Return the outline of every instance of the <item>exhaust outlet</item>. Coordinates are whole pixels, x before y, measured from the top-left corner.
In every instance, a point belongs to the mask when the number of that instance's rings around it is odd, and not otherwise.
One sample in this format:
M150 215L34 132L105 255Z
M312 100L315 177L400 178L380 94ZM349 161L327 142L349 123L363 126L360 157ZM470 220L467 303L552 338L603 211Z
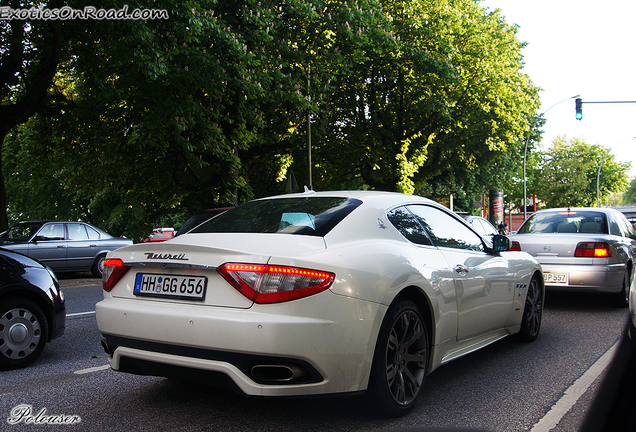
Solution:
M114 351L106 339L101 339L101 345L105 352L110 356L112 356Z
M262 365L256 365L251 368L251 373L255 380L262 382L271 382L282 383L301 380L307 373L304 369L294 365L288 365L284 364L280 365L264 364Z

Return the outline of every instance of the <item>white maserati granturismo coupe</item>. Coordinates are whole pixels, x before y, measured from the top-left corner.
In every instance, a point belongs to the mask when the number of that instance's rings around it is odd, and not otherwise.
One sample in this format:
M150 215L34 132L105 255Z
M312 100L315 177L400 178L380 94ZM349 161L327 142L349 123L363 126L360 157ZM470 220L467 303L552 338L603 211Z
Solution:
M394 417L410 411L421 393L426 376L441 365L512 334L524 341L535 340L540 330L544 300L544 282L541 266L526 252L509 252L510 242L506 236L482 237L455 213L429 199L394 193L369 191L309 192L255 200L229 210L169 241L155 244L137 244L119 249L107 255L103 280L104 299L96 305L97 322L112 369L128 373L160 376L228 386L249 395L278 396L365 394L376 409Z

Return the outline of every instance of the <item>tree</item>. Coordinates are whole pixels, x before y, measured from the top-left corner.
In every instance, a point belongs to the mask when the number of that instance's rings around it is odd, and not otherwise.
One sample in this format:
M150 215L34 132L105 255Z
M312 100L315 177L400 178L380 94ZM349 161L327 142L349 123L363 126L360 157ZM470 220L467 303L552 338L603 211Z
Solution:
M81 29L49 90L47 103L24 128L15 128L8 140L16 157L3 162L10 167L14 203L16 215L39 199L51 201L51 188L56 188L57 197L68 196L69 201L55 203L48 212L89 221L118 234L140 235L140 220L157 221L170 213L183 218L183 209L195 209L240 203L258 194L271 194L272 179L283 177L291 147L308 109L316 111L314 102L328 95L335 71L345 73L359 40L368 36L350 32L350 25L377 29L385 20L372 1L361 1L351 7L339 2L314 3L301 0L220 2L214 0L173 2L158 0L151 7L167 10L170 18L153 20L99 20ZM45 151L49 156L45 171L28 155ZM37 186L28 201L19 196L20 187L27 182ZM311 99L304 91L310 71L313 81ZM121 8L124 4L114 1L105 7ZM43 179L37 183L30 180L33 174ZM335 43L348 50L340 53Z
M376 188L423 194L464 194L470 196L484 187L495 188L511 177L521 146L538 103L537 90L522 72L521 46L515 36L516 29L505 24L497 13L486 13L472 0L356 0L350 2L314 0L167 1L126 2L130 7L166 10L168 19L67 21L62 26L74 29L66 34L57 69L42 107L27 122L13 128L3 141L6 150L3 161L12 217L39 215L86 220L112 232L137 237L158 223L179 223L193 210L240 203L252 198L282 192L292 169L302 186L307 164L305 125L308 117L312 124L314 182L319 189ZM121 9L125 0L102 0L99 7ZM7 85L13 93L2 100L9 105L21 94L18 86ZM27 197L21 194L26 184L33 188ZM33 156L46 152L46 164ZM46 8L58 3L40 2Z
M552 147L545 151L538 152L536 167L531 168L534 172L530 188L537 196L543 207L596 206L597 178L599 167L603 162L599 185L601 202L612 193L621 192L627 187L627 173L631 164L627 163L616 162L608 149L598 144L591 145L578 138L569 140L563 135L554 140Z
M636 178L635 178L633 179L632 179L628 187L623 196L623 203L627 204L631 204L636 203Z
M340 81L330 99L329 115L318 124L324 132L320 137L321 145L316 151L317 158L329 173L328 181L367 185L367 187L413 193L427 191L427 184L439 184L447 179L454 183L466 185L470 179L483 176L504 159L518 156L521 139L529 129L529 119L538 105L537 89L522 72L521 44L515 37L516 29L504 23L497 13L487 13L473 1L387 0L382 2L384 11L390 16L398 45L372 51L368 59ZM501 183L501 178L490 183Z
M0 162L2 158L2 143L9 132L18 125L24 123L44 107L47 97L47 93L64 53L71 25L58 20L38 20L30 21L13 19L0 21ZM0 230L8 226L6 189L2 174L2 168L0 163ZM37 6L39 2L26 0L10 0L8 6L12 9L26 9ZM51 6L62 6L62 1L52 1Z

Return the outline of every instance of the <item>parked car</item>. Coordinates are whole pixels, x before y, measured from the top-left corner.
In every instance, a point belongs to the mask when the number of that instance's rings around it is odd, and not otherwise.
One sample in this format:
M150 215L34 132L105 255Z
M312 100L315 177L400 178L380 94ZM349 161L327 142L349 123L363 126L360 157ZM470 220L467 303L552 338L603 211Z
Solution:
M116 238L93 226L82 222L42 221L35 222L21 222L13 226L8 230L0 234L0 247L27 255L40 261L57 273L70 272L91 271L95 277L101 277L104 259L107 253L120 247L133 244L132 240L125 238Z
M462 217L479 233L484 236L491 236L495 234L498 234L498 230L486 219L478 216L467 215Z
M511 244L506 236L482 237L456 214L429 199L387 192L309 192L255 200L231 209L165 244L136 244L107 254L103 281L105 298L96 305L97 325L104 337L102 344L109 357L109 365L117 371L199 381L228 382L248 395L271 396L317 395L364 392L378 410L394 417L411 410L422 390L426 375L445 363L512 334L530 342L539 335L544 301L543 277L540 265L528 253L506 253Z
M177 236L185 233L204 222L224 212L230 208L216 208L214 209L208 209L196 211L178 230L175 236Z
M634 257L636 253L636 231L621 212L610 208L559 208L538 211L525 221L516 234L510 237L513 243L513 250L521 250L529 253L541 263L544 271L546 289L555 289L609 293L617 306L627 307L629 292L634 280Z
M66 316L64 296L54 273L44 265L33 259L17 253L0 249L0 371L25 367L34 362L42 353L47 343L59 337L64 333Z
M166 241L171 239L175 237L175 232L174 228L154 228L152 233L146 238L144 238L140 241L146 243L153 242L161 242Z

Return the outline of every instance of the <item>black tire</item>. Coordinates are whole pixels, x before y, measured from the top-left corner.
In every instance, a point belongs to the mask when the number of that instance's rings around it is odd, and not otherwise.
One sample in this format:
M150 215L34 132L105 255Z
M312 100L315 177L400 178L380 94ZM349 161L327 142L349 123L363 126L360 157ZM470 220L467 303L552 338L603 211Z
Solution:
M403 299L398 301L389 308L381 326L376 345L369 383L368 396L375 412L386 416L393 417L404 415L412 409L421 393L428 369L429 343L426 325L418 308L412 301Z
M46 344L48 336L48 328L46 319L41 309L34 303L29 300L14 298L9 300L0 307L0 370L6 370L22 368L34 362L42 353Z
M106 255L104 254L98 256L92 266L91 271L94 277L99 278L101 278L103 274L104 263Z
M629 306L629 297L631 286L631 269L627 268L624 275L623 283L621 292L616 294L612 294L611 301L612 305L616 307L623 308Z
M525 342L531 342L537 339L541 326L544 302L544 294L542 285L538 277L535 274L531 279L527 292L524 310L521 325L521 329L518 335L519 339Z

